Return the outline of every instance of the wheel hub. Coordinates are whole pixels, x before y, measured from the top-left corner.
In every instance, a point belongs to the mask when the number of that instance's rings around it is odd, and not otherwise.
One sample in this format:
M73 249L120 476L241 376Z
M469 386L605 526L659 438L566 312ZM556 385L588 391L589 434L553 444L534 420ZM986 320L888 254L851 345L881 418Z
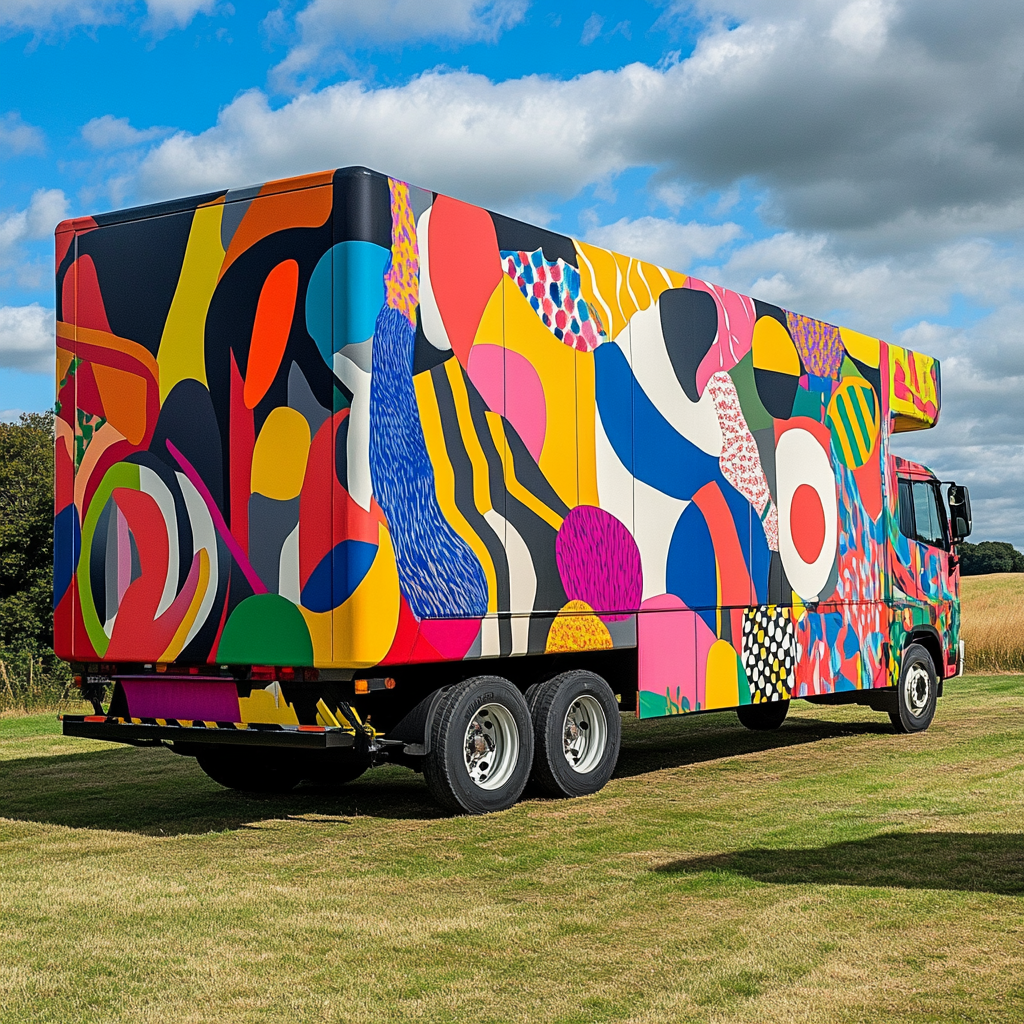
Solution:
M582 774L592 771L604 754L608 738L608 725L604 710L596 698L588 694L583 694L574 700L567 711L563 725L563 753L568 764L575 771Z
M904 683L905 703L908 710L914 717L920 717L925 711L927 707L930 693L930 679L926 668L920 664L914 664L909 668Z
M489 790L497 789L507 781L514 771L519 755L519 737L514 718L509 710L501 704L485 704L478 709L468 725L465 736L464 751L466 768L472 782L482 789Z

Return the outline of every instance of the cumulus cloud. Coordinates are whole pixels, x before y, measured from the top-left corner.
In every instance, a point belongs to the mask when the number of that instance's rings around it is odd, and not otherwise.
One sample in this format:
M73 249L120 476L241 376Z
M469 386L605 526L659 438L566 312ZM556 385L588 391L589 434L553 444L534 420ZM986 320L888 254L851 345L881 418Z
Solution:
M57 189L39 189L32 196L29 206L23 210L5 214L0 213L0 267L10 266L19 256L21 247L24 243L49 236L60 221L65 217L68 206L67 200L62 191Z
M18 112L9 112L0 118L0 155L5 157L27 153L42 153L44 149L44 137L40 129L23 121Z
M55 329L54 310L45 308L37 303L25 306L0 306L0 368L11 368L32 372L52 372L55 348Z
M82 127L81 132L83 138L91 148L98 150L117 150L136 146L170 134L170 129L157 127L140 130L131 126L128 118L117 118L110 114L92 119Z
M744 180L766 195L762 217L799 231L840 233L850 246L883 251L931 244L967 233L1024 229L1024 140L1020 83L1024 68L1024 4L981 0L969 7L938 0L742 4L737 0L726 13L746 20L710 24L687 59L660 68L638 64L561 81L535 76L495 83L478 74L429 72L401 86L372 88L354 81L303 94L275 111L261 92L246 93L223 110L216 125L199 135L179 134L158 148L143 166L140 187L149 197L357 161L492 202L519 202L534 193L568 196L629 166L656 166L661 184L680 182L708 190L724 190ZM319 21L372 28L380 10L397 11L395 6L316 2L299 14L299 26L308 23L311 47L337 34ZM477 8L462 0L450 8L465 17ZM411 22L394 19L397 33Z
M4 0L0 7L0 36L8 36L24 32L31 32L39 37L59 35L80 27L91 28L123 22L144 10L148 13L147 27L160 31L173 27L185 28L200 10L210 14L216 6L216 0L149 0L144 4L134 0Z
M276 81L285 83L316 70L344 64L348 49L361 45L395 45L422 40L495 41L504 30L522 21L530 0L436 0L428 5L420 0L378 0L368 3L363 0L313 0L295 16L293 30L289 24L286 5L271 12L265 24L273 35L292 35L294 42L285 59L275 70Z
M646 216L634 219L624 218L607 225L594 225L585 232L586 241L655 263L659 265L686 272L695 260L709 258L742 234L742 229L735 223L713 224L687 223L683 224L667 219Z

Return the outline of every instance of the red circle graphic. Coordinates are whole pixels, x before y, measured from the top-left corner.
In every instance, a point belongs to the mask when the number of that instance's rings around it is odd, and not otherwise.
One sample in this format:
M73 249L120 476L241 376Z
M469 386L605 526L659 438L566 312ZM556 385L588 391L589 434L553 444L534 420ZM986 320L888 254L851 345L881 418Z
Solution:
M790 525L792 540L799 556L808 564L813 564L820 554L825 540L825 514L819 495L813 487L807 484L800 484L793 493L790 514Z

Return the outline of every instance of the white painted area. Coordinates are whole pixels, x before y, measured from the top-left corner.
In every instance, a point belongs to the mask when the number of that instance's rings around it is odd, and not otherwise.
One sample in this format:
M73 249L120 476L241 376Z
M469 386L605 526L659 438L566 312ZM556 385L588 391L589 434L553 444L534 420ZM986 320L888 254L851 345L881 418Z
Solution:
M424 335L432 346L442 351L451 350L451 344L432 290L429 269L429 229L430 217L433 207L429 207L421 215L417 224L417 232L419 263L419 297L421 322Z
M835 477L827 452L808 430L794 427L783 433L776 446L776 474L779 521L779 550L786 576L797 594L805 601L817 600L830 575L837 549L838 531L838 508ZM791 509L794 493L803 483L811 486L817 494L824 512L825 534L821 550L813 562L807 563L798 552L793 540Z
M658 410L679 434L708 454L716 458L720 457L723 445L723 438L712 396L706 389L697 403L692 402L682 390L669 357L661 325L659 302L633 316L630 322L630 347L623 350L642 389Z
M202 548L206 548L209 561L209 579L206 592L202 599L199 610L186 638L185 647L190 642L203 626L213 606L218 589L219 573L217 541L217 533L207 505L194 486L183 473L177 471L175 475L181 489L191 525L193 544L193 557Z
M603 427L599 409L595 404L595 433L597 484L600 507L614 516L632 532L634 520L634 478L616 454Z
M500 642L499 617L493 613L485 616L482 621L480 637L481 645L480 658L500 657Z
M666 571L668 551L676 524L683 510L689 505L689 501L676 498L666 494L637 479L634 483L634 537L640 552L643 576L642 600L664 594L666 590Z
M173 496L167 487L154 471L144 466L139 466L140 490L154 499L158 506L164 520L168 543L168 559L166 575L160 601L156 610L155 617L159 618L171 605L177 594L179 563L177 520Z
M279 594L298 606L301 602L300 593L299 548L299 523L284 541L279 560Z
M333 356L333 369L335 374L352 393L347 442L347 489L357 504L365 510L369 511L372 495L372 483L369 458L371 373L362 369L345 355L345 348Z
M497 512L492 509L484 513L485 518L498 535L503 538L509 570L512 643L512 654L528 654L529 616L533 610L537 585L536 574L528 546L515 528Z

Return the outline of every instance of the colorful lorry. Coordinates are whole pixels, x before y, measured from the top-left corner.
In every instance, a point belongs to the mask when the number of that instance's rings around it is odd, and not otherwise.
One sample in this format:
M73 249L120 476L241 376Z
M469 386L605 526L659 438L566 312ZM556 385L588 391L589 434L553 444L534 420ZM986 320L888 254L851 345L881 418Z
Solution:
M927 728L945 679L960 669L957 543L971 531L968 493L889 453L891 433L933 426L940 413L940 375L936 359L356 167L61 223L56 231L57 362L54 635L56 653L70 661L95 714L63 717L64 733L155 746L193 757L214 780L242 790L287 790L304 780L340 785L385 760L421 770L435 799L457 813L508 808L531 780L540 791L571 796L599 791L615 769L623 711L647 718L733 708L748 728L779 727L792 700L863 704L888 714L900 732Z

